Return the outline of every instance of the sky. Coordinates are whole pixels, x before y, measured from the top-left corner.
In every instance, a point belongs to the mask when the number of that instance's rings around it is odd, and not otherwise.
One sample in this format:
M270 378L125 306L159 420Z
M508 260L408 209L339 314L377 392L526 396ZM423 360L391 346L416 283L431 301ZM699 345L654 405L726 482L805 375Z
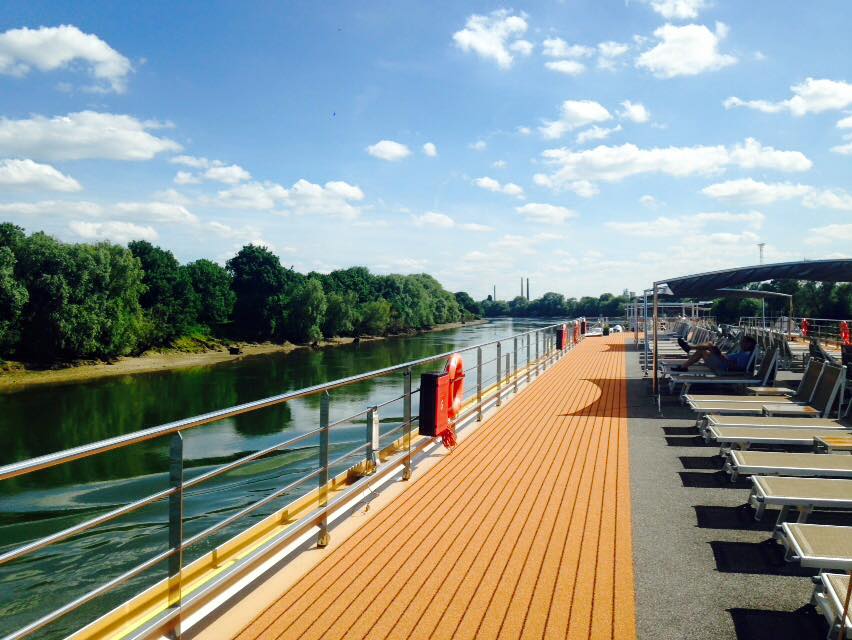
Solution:
M529 278L532 298L551 290L573 297L642 289L667 277L757 263L762 242L767 262L852 255L852 67L852 2L835 0L813 4L783 0L571 0L514 4L396 0L392 2L51 2L7 0L0 11L0 219L76 242L147 240L171 250L183 262L205 257L223 263L248 242L263 244L301 272L365 265L377 273L431 273L449 290L508 299L520 293L520 278Z

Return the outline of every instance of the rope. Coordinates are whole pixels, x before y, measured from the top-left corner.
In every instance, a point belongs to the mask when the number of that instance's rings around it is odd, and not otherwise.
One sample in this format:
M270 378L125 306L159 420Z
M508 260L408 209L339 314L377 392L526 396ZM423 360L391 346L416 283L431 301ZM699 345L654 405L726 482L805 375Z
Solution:
M446 430L441 434L442 445L449 450L452 450L457 444L456 434L455 429L455 425L451 422Z

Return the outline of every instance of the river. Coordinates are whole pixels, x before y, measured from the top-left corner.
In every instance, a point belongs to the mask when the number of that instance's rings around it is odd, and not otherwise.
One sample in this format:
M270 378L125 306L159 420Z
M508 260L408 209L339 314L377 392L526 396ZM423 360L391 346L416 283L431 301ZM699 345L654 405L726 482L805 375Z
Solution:
M528 320L498 319L482 325L329 348L263 355L205 367L118 377L64 385L33 387L24 391L0 395L0 465L61 450L261 398L515 334L547 323ZM159 439L0 483L0 553L167 487L168 439ZM158 503L76 537L0 567L0 636L20 627L130 569L144 559L167 548L166 505ZM185 431L184 455L187 478L209 470L214 466L318 427L319 399L312 397ZM185 494L184 537L191 536L317 467L317 442L307 441L296 448L240 468ZM402 376L375 379L333 391L331 398L331 421L338 420L401 395ZM41 638L60 638L166 575L162 565L37 634ZM276 509L311 486L307 486L189 550L184 560L188 563L240 529ZM331 459L364 441L364 417L332 429ZM394 402L381 411L383 433L401 424L402 402ZM485 383L495 374L493 362L482 371ZM475 384L475 376L468 375L468 389Z

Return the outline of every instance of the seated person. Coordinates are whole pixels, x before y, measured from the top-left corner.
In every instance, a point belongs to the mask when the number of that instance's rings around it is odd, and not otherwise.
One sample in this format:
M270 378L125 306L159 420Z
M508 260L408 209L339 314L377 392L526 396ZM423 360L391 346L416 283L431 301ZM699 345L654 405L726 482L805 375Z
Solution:
M690 366L702 361L713 371L717 373L728 373L745 372L756 345L755 339L744 335L740 342L740 351L730 356L725 356L715 345L709 344L689 345L684 339L678 339L678 344L688 353L692 352L689 358L680 366L673 366L670 371L679 372L686 372Z

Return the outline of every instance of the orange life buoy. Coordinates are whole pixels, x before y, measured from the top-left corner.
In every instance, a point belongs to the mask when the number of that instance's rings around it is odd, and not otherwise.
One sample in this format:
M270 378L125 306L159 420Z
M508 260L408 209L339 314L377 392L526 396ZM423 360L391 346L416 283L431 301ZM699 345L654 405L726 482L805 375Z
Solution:
M850 336L850 329L847 321L840 321L840 334L841 340L844 345L852 345L852 336Z
M449 395L447 409L448 417L452 420L458 416L461 410L464 382L465 377L462 357L458 353L451 355L447 363L446 370L449 377Z
M803 319L801 325L801 333L803 337L808 337L809 335L809 331L810 327L808 319Z

